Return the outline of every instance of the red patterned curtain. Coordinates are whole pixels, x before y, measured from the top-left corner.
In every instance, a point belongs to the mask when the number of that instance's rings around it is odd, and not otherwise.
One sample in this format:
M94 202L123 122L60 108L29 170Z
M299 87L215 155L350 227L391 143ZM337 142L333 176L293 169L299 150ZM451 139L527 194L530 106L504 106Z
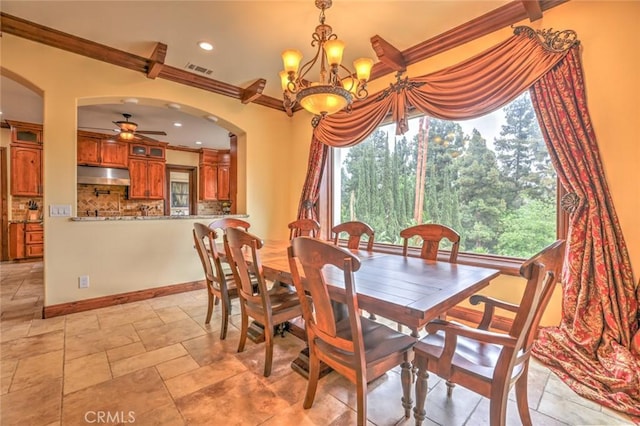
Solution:
M564 187L570 193L564 204L570 212L570 226L568 240L568 251L563 280L562 320L560 326L543 329L534 347L534 353L580 395L633 416L640 422L640 337L637 301L629 257L606 181L597 143L587 108L583 77L577 46L554 69L544 75L530 90L533 104L555 168Z
M318 140L317 138L313 137L311 142L307 173L299 204L297 219L308 218L318 220L318 209L317 204L319 197L320 182L321 182L329 147Z

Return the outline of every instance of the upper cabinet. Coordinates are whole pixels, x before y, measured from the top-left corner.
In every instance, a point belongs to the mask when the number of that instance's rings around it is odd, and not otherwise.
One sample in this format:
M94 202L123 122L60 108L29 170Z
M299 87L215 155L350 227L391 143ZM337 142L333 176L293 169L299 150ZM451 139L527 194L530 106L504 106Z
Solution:
M77 164L82 165L97 166L119 168L128 168L128 161L129 143L104 135L89 133L90 132L78 131L77 156Z
M199 190L199 194L200 200L216 200L223 201L230 200L230 156L229 151L223 151L207 149L203 148L200 153L199 170L199 177L200 181Z
M129 144L129 160L128 164L131 177L131 184L129 190L129 199L164 199L166 178L165 173L165 157L166 143L147 143L137 142Z
M43 196L42 142L42 126L34 124L7 120L11 128L11 195L16 196Z
M11 126L11 143L23 143L42 144L43 133L41 125L11 120L5 120Z

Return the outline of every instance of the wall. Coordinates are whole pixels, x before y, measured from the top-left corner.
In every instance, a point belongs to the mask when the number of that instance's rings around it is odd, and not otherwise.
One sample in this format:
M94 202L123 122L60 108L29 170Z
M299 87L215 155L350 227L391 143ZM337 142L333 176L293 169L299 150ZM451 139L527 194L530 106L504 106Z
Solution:
M78 104L92 98L115 97L153 98L188 105L219 117L238 137L238 213L249 213L253 231L265 238L272 238L280 227L285 228L289 218L286 208L289 194L289 176L278 163L292 163L289 151L289 121L284 113L255 105L244 105L236 100L162 80L150 80L143 75L6 34L2 34L2 68L20 76L44 91L44 204L70 204L76 214L77 199L75 170L76 156L76 113ZM135 222L73 222L65 218L45 217L45 257L44 266L46 306L88 298L198 280L202 279L201 265L194 254L191 233L194 219ZM90 275L89 289L78 290L79 275ZM167 163L178 163L173 153L167 156Z
M151 81L139 74L4 34L2 40L2 66L26 78L45 91L45 157L45 204L75 204L75 112L78 97L125 96L162 98L194 106L209 112L238 127L228 129L238 134L239 192L238 211L249 213L254 232L267 238L286 238L286 224L294 218L306 170L311 131L309 114L300 111L292 119L279 112L253 105L241 105L238 101L163 81ZM589 108L600 147L606 175L634 267L640 266L640 234L634 220L640 205L639 189L640 171L635 164L640 155L635 129L640 110L637 99L640 94L640 83L637 78L640 55L635 42L640 2L571 1L545 12L544 18L533 23L521 23L536 28L574 29L581 41ZM47 305L137 289L201 279L189 239L191 223L187 221L132 223L70 223L65 219L45 218L45 272ZM512 28L505 29L409 67L408 76L422 75L458 62L503 40L512 33ZM490 286L488 293L518 301L523 281L513 277L502 277ZM559 289L545 316L545 323L556 323L560 314ZM371 82L369 92L374 93L388 86L394 76ZM77 290L77 275L91 274L91 289Z

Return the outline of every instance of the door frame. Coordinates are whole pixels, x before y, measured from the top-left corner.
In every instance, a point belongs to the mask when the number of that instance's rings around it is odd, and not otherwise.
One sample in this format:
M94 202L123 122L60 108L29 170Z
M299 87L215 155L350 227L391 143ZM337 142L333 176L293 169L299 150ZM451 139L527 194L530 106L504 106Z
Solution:
M197 167L193 166L176 165L168 164L166 166L166 196L164 200L164 214L169 217L171 213L171 206L170 175L172 171L179 172L185 172L189 174L189 215L197 215Z

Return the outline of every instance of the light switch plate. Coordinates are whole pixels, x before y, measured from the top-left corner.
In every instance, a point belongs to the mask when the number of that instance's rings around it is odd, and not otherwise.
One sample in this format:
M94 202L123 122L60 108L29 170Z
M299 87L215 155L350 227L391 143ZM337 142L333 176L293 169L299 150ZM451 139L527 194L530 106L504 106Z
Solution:
M49 214L50 217L70 217L71 215L71 205L50 205Z

